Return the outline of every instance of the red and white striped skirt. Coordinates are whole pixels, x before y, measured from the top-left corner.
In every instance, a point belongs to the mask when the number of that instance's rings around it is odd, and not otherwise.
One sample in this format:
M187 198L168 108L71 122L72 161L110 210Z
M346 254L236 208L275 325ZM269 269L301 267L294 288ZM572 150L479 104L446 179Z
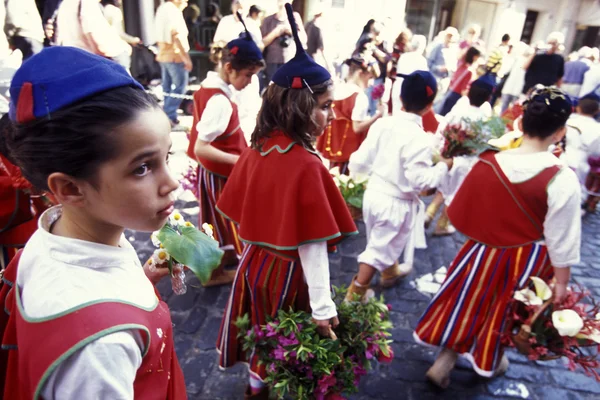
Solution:
M452 349L469 360L477 374L491 378L502 357L504 349L501 343L501 334L505 331L508 303L513 296L515 291L529 284L529 276L538 276L547 281L553 274L546 247L541 244L531 244L514 248L494 248L469 239L463 246L449 268L446 279L422 316L415 330L414 337L420 343Z
M242 254L243 245L238 236L238 228L237 224L226 218L216 210L216 205L227 182L226 178L216 175L199 166L198 175L198 184L199 188L198 192L200 196L199 201L198 227L200 228L204 222L213 226L215 240L219 242L221 249L226 250L234 250L238 257Z
M301 264L299 260L295 261L283 258L267 251L262 247L251 245L247 245L244 250L236 276L232 286L228 303L223 317L217 342L217 349L220 355L219 360L219 367L224 368L230 367L239 362L249 362L250 374L254 377L263 381L266 376L265 365L259 365L257 356L253 354L247 355L237 337L239 330L235 324L236 320L246 314L250 316L251 326L264 325L268 322L266 317L275 317L279 309L310 311L308 288L304 280Z

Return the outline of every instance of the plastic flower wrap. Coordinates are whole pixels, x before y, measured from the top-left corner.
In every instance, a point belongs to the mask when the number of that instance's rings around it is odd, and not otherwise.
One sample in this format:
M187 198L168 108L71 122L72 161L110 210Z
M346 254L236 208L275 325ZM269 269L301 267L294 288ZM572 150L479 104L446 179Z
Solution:
M477 155L486 150L495 148L488 143L491 140L501 137L505 132L505 128L503 120L497 116L484 121L480 120L472 120L464 118L457 122L451 122L442 130L443 146L441 150L441 155L446 158L451 158L459 156L468 156Z
M570 370L575 370L579 366L589 375L600 381L600 362L597 358L600 347L600 307L588 291L579 286L573 286L568 289L565 299L558 305L553 303L552 291L549 285L540 278L531 277L534 289L525 288L516 292L513 299L508 308L507 329L503 335L504 344L515 347L522 353L532 360L546 360L564 357L568 360L568 366Z
M335 297L340 323L335 332L338 338L334 340L319 336L310 314L302 311L297 312L280 310L277 317L264 326L251 327L248 314L238 320L236 324L240 330L244 350L258 355L260 362L266 366L267 375L266 382L273 394L280 399L287 397L297 399L343 399L343 395L357 392L361 377L367 374L372 362L376 359L383 363L391 363L394 355L390 346L389 331L392 327L389 317L389 307L380 299L371 298L367 303L356 302L344 303L345 292L344 288L335 288Z
M362 211L363 199L366 188L367 187L368 177L363 174L358 174L353 177L340 174L338 166L329 170L332 176L336 185L340 190L343 198L351 210L352 212L352 206L360 212Z
M150 268L154 269L166 263L170 273L173 291L177 294L184 294L187 290L185 282L184 266L191 270L202 283L207 282L210 278L212 271L218 267L224 252L219 248L219 244L212 236L212 227L208 224L204 224L202 233L193 224L185 220L180 212L174 211L169 217L167 222L161 230L151 233L151 240L156 249L150 260Z

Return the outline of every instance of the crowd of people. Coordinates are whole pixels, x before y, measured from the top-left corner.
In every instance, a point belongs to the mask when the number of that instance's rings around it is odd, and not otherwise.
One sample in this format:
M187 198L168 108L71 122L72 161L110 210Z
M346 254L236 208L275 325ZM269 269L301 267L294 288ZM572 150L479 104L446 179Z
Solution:
M566 62L560 53L563 38L556 32L535 47L513 42L507 34L496 47L485 49L479 26L471 26L462 40L456 28L448 27L428 47L425 37L403 29L392 44L384 40L382 24L370 19L340 69L328 61L317 13L305 28L288 1L279 0L277 12L260 22L260 9L246 11L234 0L231 15L221 18L216 27L210 54L215 65L194 95L194 114L186 155L197 165L198 227L209 223L224 256L204 286L232 285L216 344L222 369L248 362L250 374L245 399L267 399L266 367L257 354L246 354L236 320L247 315L252 325L264 325L282 309L311 312L318 334L329 338L339 323L331 295L328 250L359 231L328 168L356 178L369 177L362 205L367 241L345 301L367 301L374 293L374 278L384 290L396 285L413 270L414 249L426 246L425 229L442 209L433 234L446 236L458 230L468 238L448 269L447 276L414 329L415 341L441 349L426 378L445 389L459 355L467 359L477 374L491 379L510 368L501 338L508 301L535 276L552 283L556 303L566 296L571 266L580 261L582 206L589 192L589 160L600 155L598 52L584 48ZM153 285L170 272L141 262L123 234L126 229L153 231L160 229L173 211L178 182L170 175L168 164L173 126L177 124L177 97L167 97L162 108L128 72L126 56L139 40L113 27L123 22L115 4L105 4L103 17L94 1L63 0L55 15L54 46L32 53L14 76L10 89L11 111L0 120L0 176L18 194L7 224L9 230L29 221L21 253L10 253L11 261L3 271L0 303L9 313L0 320L3 351L10 353L1 359L4 398L108 398L187 398L184 377L176 357L170 312ZM158 57L167 94L185 88L191 67L189 23L183 15L185 0L164 2L157 10ZM487 120L495 114L506 117L506 134L491 143L497 148L472 156L442 157L443 131L450 123ZM250 117L255 97L259 104L249 133L241 119ZM108 28L112 39L83 27L87 23ZM62 30L61 19L77 17L78 25ZM46 198L28 218L30 199ZM426 210L421 196L434 195Z

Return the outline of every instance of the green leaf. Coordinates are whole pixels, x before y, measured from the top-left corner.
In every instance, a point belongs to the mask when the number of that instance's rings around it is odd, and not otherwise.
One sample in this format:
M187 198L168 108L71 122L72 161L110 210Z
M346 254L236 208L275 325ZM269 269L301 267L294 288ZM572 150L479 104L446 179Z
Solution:
M176 261L184 265L194 272L194 273L202 283L207 282L210 278L212 271L218 267L224 252L219 247L218 242L212 239L194 227L180 227L181 234L171 227L166 224L159 232L157 236L165 249Z
M351 197L350 197L345 201L349 204L357 208L362 209L363 202L363 198L361 197L353 196Z

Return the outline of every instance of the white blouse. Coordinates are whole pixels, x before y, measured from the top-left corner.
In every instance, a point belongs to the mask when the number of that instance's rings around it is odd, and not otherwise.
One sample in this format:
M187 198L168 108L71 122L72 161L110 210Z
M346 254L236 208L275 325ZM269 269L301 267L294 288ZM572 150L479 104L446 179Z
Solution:
M39 220L38 228L25 247L20 259L17 279L26 315L33 318L49 317L89 302L104 299L113 299L132 303L145 308L153 307L157 301L153 286L146 276L134 249L125 238L121 238L120 247L116 247L59 236L50 233L50 227L62 215L62 206L56 206L46 211ZM143 340L137 331L124 331L107 335L88 344L65 360L55 369L43 387L42 397L46 399L89 399L97 397L115 399L134 399L133 384L137 371L141 364Z
M233 109L230 100L232 93L231 89L227 83L221 79L218 73L213 71L209 71L206 78L202 83L202 88L213 89L220 89L227 95L217 94L213 95L207 102L201 118L196 126L198 134L198 139L207 142L211 142L225 132L229 124Z

